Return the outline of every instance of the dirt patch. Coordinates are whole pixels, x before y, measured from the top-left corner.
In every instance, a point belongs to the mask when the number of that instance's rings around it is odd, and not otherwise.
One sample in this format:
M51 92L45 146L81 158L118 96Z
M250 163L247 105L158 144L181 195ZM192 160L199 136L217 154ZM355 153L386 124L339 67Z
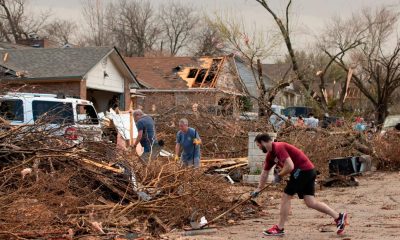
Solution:
M351 188L334 188L317 191L317 197L332 206L332 207L341 211L346 210L349 214L349 225L344 236L338 237L335 232L335 227L330 217L307 208L301 200L297 199L292 201L292 211L287 224L285 227L286 235L283 239L312 240L330 239L373 240L385 240L398 239L398 235L400 231L400 201L398 190L400 188L399 173L385 173L379 172L366 177L360 177L360 186ZM253 239L275 239L261 235L262 230L273 225L277 222L279 214L279 199L274 198L270 203L265 201L263 206L266 213L265 217L238 222L233 226L229 227L219 228L217 232L209 236L182 237L178 234L168 236L168 239L203 240L217 240L228 239L232 240ZM268 192L267 196L271 196Z

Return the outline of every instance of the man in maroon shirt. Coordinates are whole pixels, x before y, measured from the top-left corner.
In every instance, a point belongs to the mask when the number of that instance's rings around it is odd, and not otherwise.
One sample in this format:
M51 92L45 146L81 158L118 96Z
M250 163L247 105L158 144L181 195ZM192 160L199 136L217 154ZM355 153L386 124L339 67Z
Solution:
M257 146L265 153L267 153L263 171L262 171L258 187L252 194L253 197L257 197L260 191L265 185L270 171L275 164L274 174L275 176L274 182L279 183L281 178L289 174L290 174L290 179L285 188L281 199L280 216L279 223L268 230L263 231L263 234L270 236L284 235L284 225L289 215L291 199L297 193L300 199L304 199L305 204L310 208L329 215L334 218L337 226L337 234L343 234L347 217L347 213L338 213L327 205L315 199L315 186L316 172L313 164L305 154L299 149L285 142L273 142L271 137L267 134L259 134L255 139Z

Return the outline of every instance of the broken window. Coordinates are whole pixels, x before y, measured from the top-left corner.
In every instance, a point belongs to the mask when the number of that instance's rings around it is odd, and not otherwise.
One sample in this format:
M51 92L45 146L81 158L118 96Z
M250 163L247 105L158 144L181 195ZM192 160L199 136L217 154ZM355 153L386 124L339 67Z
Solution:
M21 100L4 100L0 101L0 117L1 117L6 120L13 121L18 121L23 122L24 118L23 105L23 101Z
M234 108L233 105L233 99L227 98L221 98L220 100L219 98L218 104L220 112L223 116L229 116L233 115Z
M198 69L190 69L189 73L187 77L188 78L195 78L198 71Z

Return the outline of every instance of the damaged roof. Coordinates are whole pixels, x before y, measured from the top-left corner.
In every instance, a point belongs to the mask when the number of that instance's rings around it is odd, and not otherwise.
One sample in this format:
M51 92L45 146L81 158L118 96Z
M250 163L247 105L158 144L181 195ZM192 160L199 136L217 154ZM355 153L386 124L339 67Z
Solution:
M269 77L275 81L280 81L284 79L286 80L295 78L294 79L293 83L292 81L292 86L295 91L300 91L301 88L300 83L297 79L297 78L294 72L293 73L292 65L288 63L279 63L275 64L262 64L263 75L264 74L265 74Z
M26 79L67 78L82 77L106 56L112 52L115 48L111 47L83 47L81 48L37 48L15 49L0 50L0 65L7 70L9 75L21 76Z
M179 90L197 87L206 87L204 83L203 86L200 82L208 81L207 87L210 87L215 86L210 82L217 78L220 68L225 57L129 57L124 59L135 74L138 80L144 85L149 88L158 89L175 89ZM207 71L210 69L214 69L214 75L211 76L211 71ZM215 63L215 68L212 67ZM196 81L197 78L201 81Z
M0 50L13 49L30 49L31 47L23 45L10 43L8 42L0 42Z

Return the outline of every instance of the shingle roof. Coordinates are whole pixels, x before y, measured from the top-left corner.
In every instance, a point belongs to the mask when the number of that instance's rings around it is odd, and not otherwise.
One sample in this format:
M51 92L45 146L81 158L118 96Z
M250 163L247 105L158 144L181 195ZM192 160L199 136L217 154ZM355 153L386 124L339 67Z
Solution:
M10 43L6 42L0 42L0 50L11 49L30 49L31 47L23 45Z
M263 75L264 74L265 74L273 79L273 80L278 81L282 80L285 76L287 80L289 77L293 77L293 72L291 68L291 65L287 63L283 63L285 64L262 64Z
M150 88L161 89L188 89L187 83L176 73L178 72L173 69L179 66L184 67L199 67L201 64L199 58L189 57L130 57L125 59L125 61L135 74L138 80L146 86Z
M23 72L25 79L51 78L82 77L104 57L115 48L109 47L85 47L83 48L37 48L4 50L0 50L0 65L15 72ZM6 61L4 56L7 52L8 54Z
M262 64L263 74L265 74L270 77L275 81L279 81L283 79L285 76L285 79L293 79L294 77L294 81L292 82L293 88L295 91L300 91L301 87L301 83L298 81L294 72L291 67L291 64L287 63L280 63L276 64Z

